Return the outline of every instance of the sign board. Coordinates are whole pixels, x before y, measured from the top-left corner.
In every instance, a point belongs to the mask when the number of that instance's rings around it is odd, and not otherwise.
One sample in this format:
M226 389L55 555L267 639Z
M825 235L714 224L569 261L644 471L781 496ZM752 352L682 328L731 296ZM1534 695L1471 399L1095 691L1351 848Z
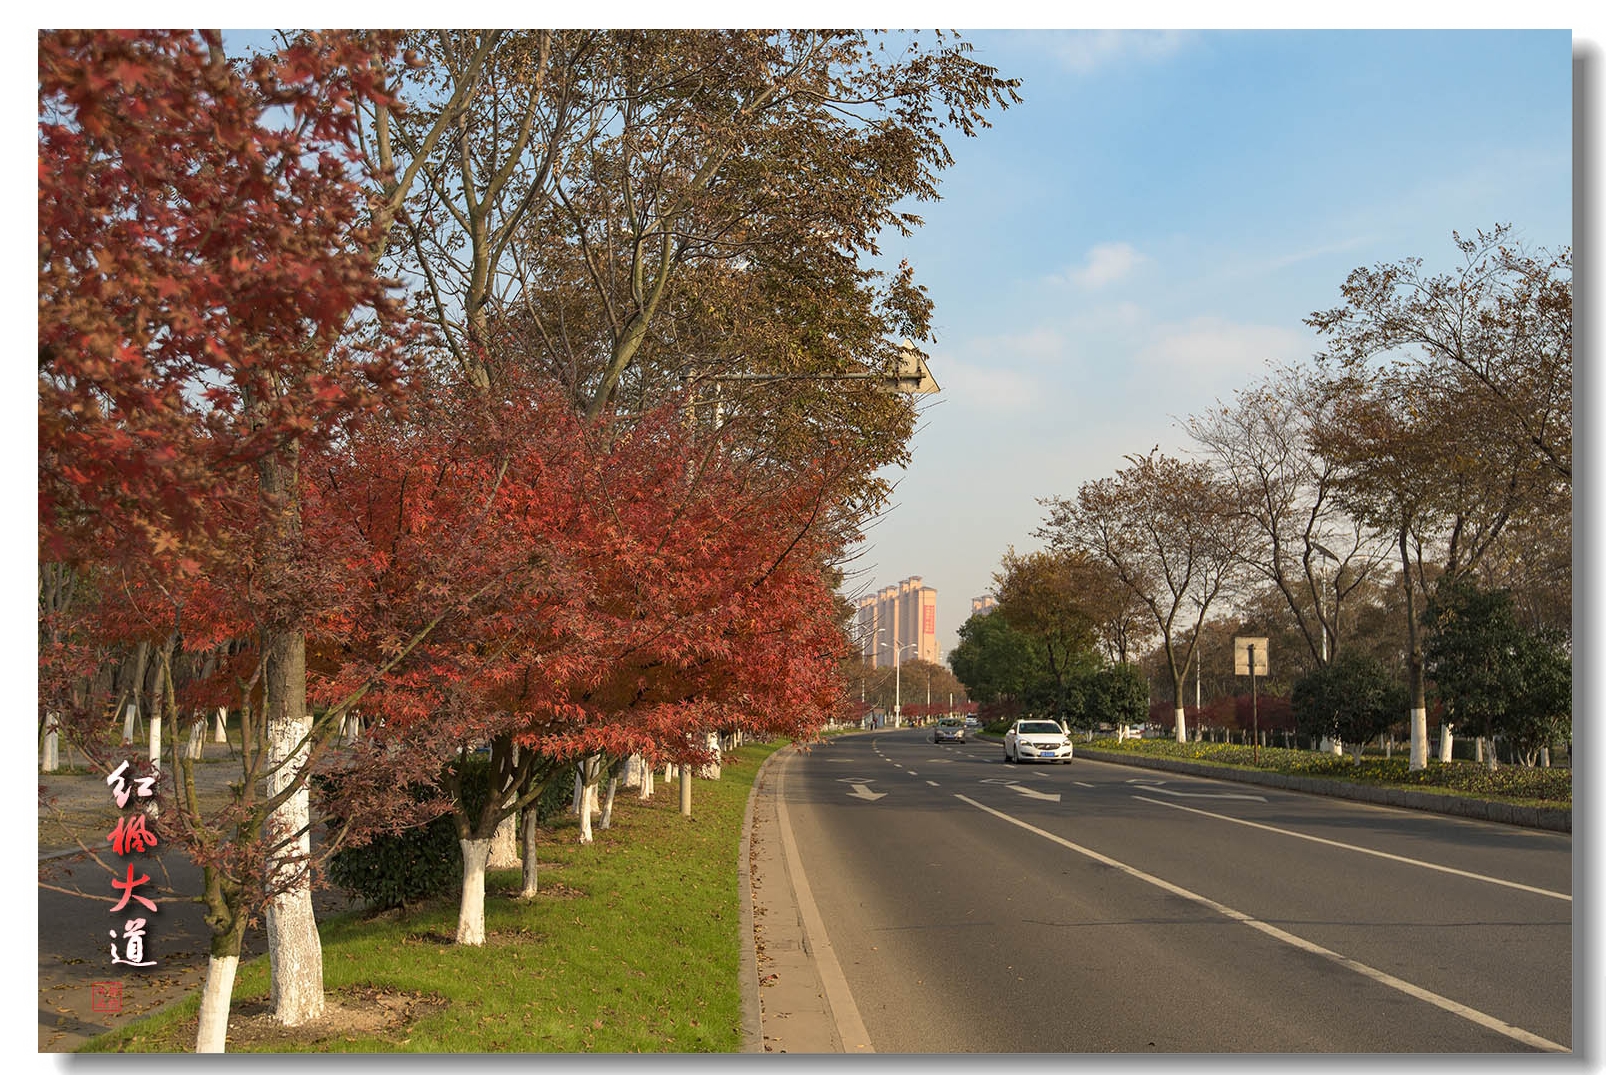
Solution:
M1265 677L1269 671L1268 650L1268 639L1264 637L1234 637L1235 674L1247 676L1251 674L1250 659L1250 647L1254 649L1254 662L1253 675Z
M905 394L925 395L938 393L941 389L931 374L921 353L907 338L899 348L898 362L889 386L894 391Z

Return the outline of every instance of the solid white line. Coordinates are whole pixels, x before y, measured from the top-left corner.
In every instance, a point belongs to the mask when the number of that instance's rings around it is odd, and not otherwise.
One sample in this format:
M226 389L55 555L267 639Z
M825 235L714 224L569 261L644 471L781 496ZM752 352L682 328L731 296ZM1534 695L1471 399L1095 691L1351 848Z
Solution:
M1384 985L1428 1003L1529 1046L1546 1051L1571 1052L1568 1048L1482 1012L1333 951L1208 898L1075 843L957 793L955 797L983 811L1110 867L1185 899L1197 903L1298 949L1322 957Z
M787 770L796 754L784 760L776 772L775 801L783 850L804 930L827 1001L837 1025L837 1033L845 1052L870 1053L874 1051L839 962L836 957L804 872L791 827L785 799L785 781Z
M1424 868L1571 902L1571 894L1541 888L1363 847L1204 810L1175 803L1151 799L1141 795L1133 795L1135 799L1280 834Z

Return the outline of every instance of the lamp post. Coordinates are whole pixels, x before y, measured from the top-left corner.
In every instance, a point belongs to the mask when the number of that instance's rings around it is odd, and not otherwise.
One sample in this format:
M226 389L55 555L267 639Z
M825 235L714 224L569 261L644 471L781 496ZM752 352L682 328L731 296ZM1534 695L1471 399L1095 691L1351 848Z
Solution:
M901 727L901 653L906 649L915 648L916 642L901 644L891 644L894 652L895 682L895 702L893 714L893 727Z
M1316 609L1322 632L1322 660L1325 665L1328 660L1328 634L1327 621L1321 610L1321 603L1325 586L1318 586L1316 600ZM1333 580L1335 588L1334 615L1336 620L1337 604L1337 580L1336 565L1340 565L1340 559L1337 555L1320 543L1312 541L1310 546L1325 559L1333 561L1335 567ZM1336 646L1336 636L1334 640Z

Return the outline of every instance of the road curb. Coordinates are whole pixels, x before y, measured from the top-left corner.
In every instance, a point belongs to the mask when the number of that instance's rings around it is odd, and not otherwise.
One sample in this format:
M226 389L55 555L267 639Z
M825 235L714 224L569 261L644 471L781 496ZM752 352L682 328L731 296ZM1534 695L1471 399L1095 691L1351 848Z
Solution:
M1077 757L1117 764L1278 788L1309 794L1315 794L1525 827L1572 833L1572 815L1570 810L1526 806L1409 789L1357 784L1341 781L1242 770L1179 759L1141 757L1078 746Z
M763 1041L752 891L751 860L755 805L762 776L770 766L787 748L783 746L766 757L755 774L746 805L738 853L739 927L743 940L739 965L739 986L741 1006L742 1052L763 1053Z

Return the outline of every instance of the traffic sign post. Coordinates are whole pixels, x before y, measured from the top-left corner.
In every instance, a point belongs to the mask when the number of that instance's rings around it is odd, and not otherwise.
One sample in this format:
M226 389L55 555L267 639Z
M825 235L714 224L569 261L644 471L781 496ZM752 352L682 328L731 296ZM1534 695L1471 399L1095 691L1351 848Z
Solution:
M1268 639L1264 637L1234 637L1235 672L1239 675L1249 674L1251 681L1253 732L1254 736L1253 763L1258 766L1259 733L1258 728L1258 696L1256 682L1257 675L1265 675L1268 669Z

